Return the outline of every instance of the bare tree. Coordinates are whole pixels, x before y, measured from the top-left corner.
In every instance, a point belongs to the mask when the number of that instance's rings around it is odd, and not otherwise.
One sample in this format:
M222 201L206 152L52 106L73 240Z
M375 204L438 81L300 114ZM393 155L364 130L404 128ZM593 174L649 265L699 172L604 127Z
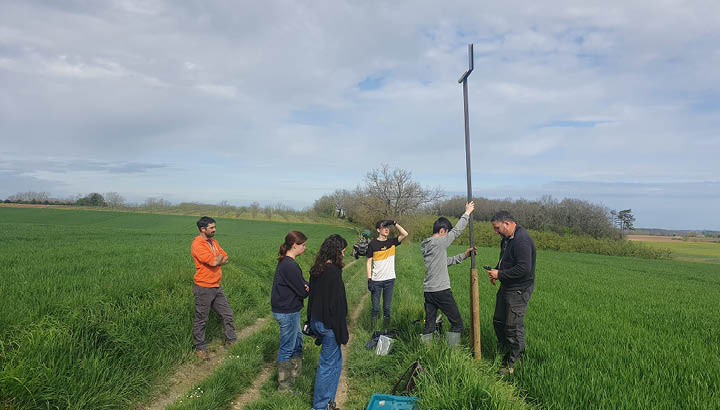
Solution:
M108 192L104 194L105 203L108 207L113 208L118 208L122 207L125 203L125 198L116 192Z
M49 193L45 192L40 192L28 191L10 195L7 199L11 202L22 202L37 203L41 203L49 201Z
M409 171L397 168L391 169L388 164L382 164L380 168L372 170L365 177L364 197L362 198L363 206L375 213L391 217L400 217L410 212L418 210L421 206L432 203L442 198L444 194L440 188L424 188L418 183L412 180L412 175Z

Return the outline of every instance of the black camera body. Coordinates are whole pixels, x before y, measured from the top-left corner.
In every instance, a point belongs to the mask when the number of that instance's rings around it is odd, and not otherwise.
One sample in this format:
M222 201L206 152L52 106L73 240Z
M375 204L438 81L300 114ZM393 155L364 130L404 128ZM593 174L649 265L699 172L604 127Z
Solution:
M309 322L306 321L303 325L301 330L302 334L307 335L305 336L315 337L315 335L310 326Z
M391 220L386 220L381 223L381 227L390 227L395 225L396 224L395 221Z

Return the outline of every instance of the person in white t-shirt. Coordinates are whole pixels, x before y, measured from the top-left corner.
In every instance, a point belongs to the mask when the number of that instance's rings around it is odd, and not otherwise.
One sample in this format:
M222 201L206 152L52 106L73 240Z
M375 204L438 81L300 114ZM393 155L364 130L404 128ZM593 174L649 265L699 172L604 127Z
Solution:
M408 232L393 220L381 220L376 223L376 229L378 233L378 237L370 242L367 252L368 259L366 266L368 281L368 289L371 293L372 308L371 313L371 332L375 331L380 309L380 300L382 295L383 319L383 328L386 333L389 328L391 317L391 304L395 278L395 255L396 247L408 236ZM400 232L397 237L389 238L390 229L393 225Z

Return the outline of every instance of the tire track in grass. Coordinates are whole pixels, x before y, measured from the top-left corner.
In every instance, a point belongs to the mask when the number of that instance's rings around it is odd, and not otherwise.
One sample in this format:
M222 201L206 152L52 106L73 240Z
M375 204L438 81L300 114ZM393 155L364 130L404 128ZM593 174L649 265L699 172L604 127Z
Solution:
M152 402L146 405L141 405L136 408L139 410L162 410L189 391L194 386L211 374L227 356L228 350L214 344L215 352L210 358L210 360L199 363L196 361L180 366L161 389L162 393L155 397ZM257 332L264 325L268 322L268 317L262 317L257 319L255 323L242 329L237 335L238 341L246 338Z
M344 406L348 396L348 381L346 371L347 366L343 365L335 401L338 408L342 409ZM358 320L368 299L370 294L365 293L353 311L351 318L351 323L349 331L351 337ZM344 361L348 356L348 345L342 345L341 348Z
M347 399L348 389L348 382L346 372L346 367L348 366L343 365L336 395L336 400L335 400L337 407L342 408ZM358 318L362 312L363 308L366 303L370 293L365 293L353 311L351 316L350 325L348 332L351 337ZM348 344L341 346L342 355L344 361L347 356ZM348 264L348 267L355 263L357 260Z
M253 382L252 386L244 393L238 397L231 403L232 407L232 410L242 410L246 405L259 399L261 395L261 388L268 380L276 366L272 363L267 363L261 372Z

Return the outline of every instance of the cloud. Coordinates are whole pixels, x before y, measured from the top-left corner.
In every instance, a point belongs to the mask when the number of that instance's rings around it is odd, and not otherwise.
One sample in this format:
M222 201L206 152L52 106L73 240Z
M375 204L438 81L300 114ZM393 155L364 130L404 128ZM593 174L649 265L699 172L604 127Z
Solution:
M464 162L462 89L456 80L467 67L466 43L475 43L475 69L468 80L475 181L500 180L514 187L540 186L552 191L554 181L577 181L561 189L584 196L582 185L602 181L612 184L701 184L720 175L717 154L720 150L720 49L720 3L703 1L674 3L608 1L599 6L558 0L532 5L522 2L490 4L452 2L439 7L429 0L402 4L378 2L244 3L241 8L223 1L161 1L53 2L5 1L0 19L0 144L11 156L0 156L2 163L49 178L72 190L106 186L109 174L117 186L105 188L132 198L159 192L180 200L199 200L196 185L206 183L209 202L234 197L311 204L314 195L340 187L353 187L368 170L386 161L411 171L421 182L461 191L464 181ZM273 192L277 179L290 173L303 174L302 180ZM690 200L704 207L701 193L692 190ZM193 178L192 174L213 175L211 183ZM614 192L635 199L630 189ZM243 194L227 195L229 186Z

